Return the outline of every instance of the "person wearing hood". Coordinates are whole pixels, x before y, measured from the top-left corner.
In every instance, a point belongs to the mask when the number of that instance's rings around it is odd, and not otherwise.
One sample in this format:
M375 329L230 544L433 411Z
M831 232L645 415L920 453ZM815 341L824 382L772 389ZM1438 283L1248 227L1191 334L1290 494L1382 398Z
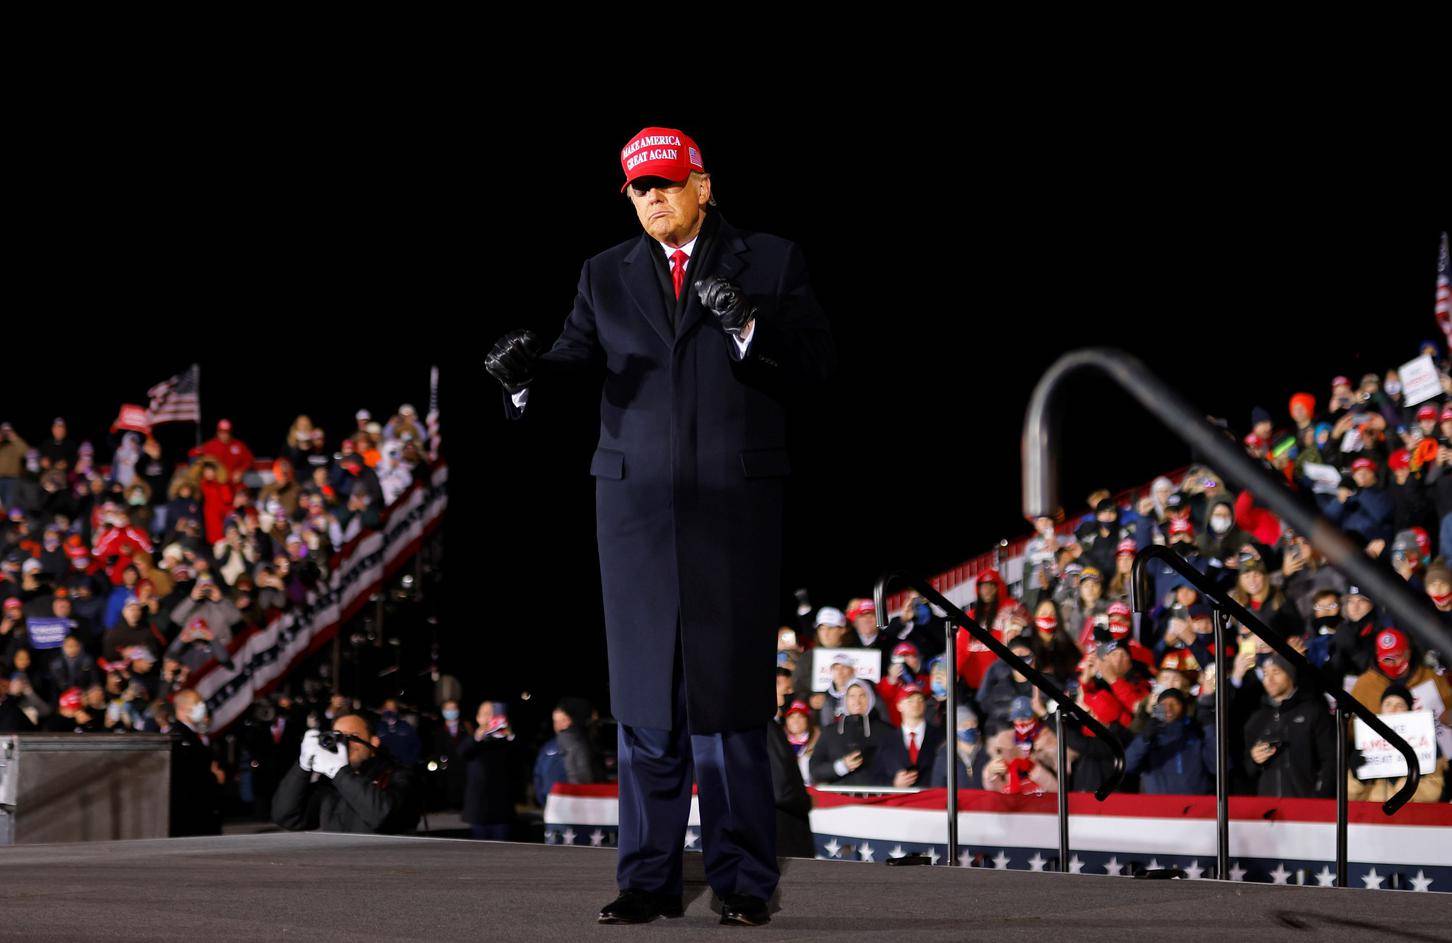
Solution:
M1353 584L1348 587L1339 610L1340 616L1331 645L1331 653L1324 669L1328 677L1337 682L1345 678L1356 678L1368 670L1374 661L1376 638L1380 625L1375 604L1360 587Z
M872 717L876 699L871 684L861 679L854 679L848 683L844 699L846 711L825 727L810 763L810 769L814 783L847 786L886 786L891 778L883 776L878 764L878 755L886 738L896 734L894 728Z
M1119 542L1126 538L1134 539L1139 547L1147 546L1152 540L1153 528L1152 522L1142 517L1133 509L1121 509L1111 497L1099 501L1094 510L1094 520L1085 524L1078 533L1078 541L1083 548L1082 562L1086 565L1093 565L1102 573L1113 572Z
M990 736L1009 724L1009 712L1012 704L1020 697L1028 697L1035 691L1032 683L1023 675L1002 661L995 661L985 673L976 701L978 715L982 718ZM1007 644L1011 652L1033 667L1037 667L1039 662L1033 637L1012 639Z
M945 788L947 784L947 764L950 748L955 754L953 761L958 765L956 783L959 789L981 789L983 768L987 761L977 717L968 705L960 704L957 709L956 736L953 743L940 743L936 751L928 786L932 788Z
M990 630L1001 640L1010 637L1010 625L1015 617L1028 621L1022 605L1013 597L998 571L990 568L978 574L975 585L976 603L969 608L968 615L981 626ZM960 678L974 691L982 684L984 675L998 657L964 629L958 628L955 635L956 659Z
M1334 794L1336 770L1334 739L1338 733L1322 697L1309 695L1297 686L1295 667L1278 655L1273 655L1264 663L1262 682L1266 693L1262 707L1251 715L1244 728L1246 770L1260 796L1287 798L1327 797Z
M1214 560L1223 561L1234 559L1242 547L1252 539L1251 535L1237 524L1236 501L1227 495L1220 495L1209 503L1206 531L1198 536L1195 543L1200 555Z
M542 807L555 783L586 784L604 781L604 773L600 762L593 750L587 733L592 711L589 703L585 698L569 696L561 699L552 712L552 727L554 735L541 746L537 754L532 776L536 800Z

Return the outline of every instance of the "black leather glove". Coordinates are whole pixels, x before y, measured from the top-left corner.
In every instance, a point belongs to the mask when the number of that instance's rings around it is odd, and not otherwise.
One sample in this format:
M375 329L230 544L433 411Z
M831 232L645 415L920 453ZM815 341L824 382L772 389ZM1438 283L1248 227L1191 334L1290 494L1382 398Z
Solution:
M756 314L756 310L736 283L717 276L711 276L703 280L698 280L694 286L703 305L716 316L727 333L736 336Z
M542 352L542 345L538 337L528 330L516 330L508 333L498 340L485 358L485 370L498 381L509 394L516 393L528 386L534 379L536 363Z

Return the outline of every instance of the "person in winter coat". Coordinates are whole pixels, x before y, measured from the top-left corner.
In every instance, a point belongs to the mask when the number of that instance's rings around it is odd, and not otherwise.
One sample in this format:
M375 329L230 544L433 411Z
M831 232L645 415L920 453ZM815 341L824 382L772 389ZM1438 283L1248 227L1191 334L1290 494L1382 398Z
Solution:
M1405 776L1395 778L1387 777L1362 780L1357 777L1356 770L1361 764L1352 759L1348 771L1347 798L1352 801L1384 802L1402 788L1405 783ZM1439 802L1442 795L1448 761L1446 757L1438 756L1433 771L1420 775L1419 784L1410 801L1415 802ZM1407 687L1395 682L1383 691L1379 714L1405 713L1411 711L1415 699Z
M1389 542L1394 535L1393 522L1395 511L1394 498L1378 482L1376 461L1363 455L1352 462L1352 477L1357 490L1341 486L1335 495L1317 495L1323 514L1342 529L1360 535L1367 543L1379 540Z
M542 807L555 783L587 784L604 781L603 768L590 743L587 731L591 710L587 701L577 697L565 697L557 704L552 714L552 724L555 736L541 746L537 755L533 779L536 800Z
M334 832L397 834L414 831L419 817L420 805L413 771L394 763L381 748L371 717L349 713L333 718L332 730L348 737L331 752L320 748L315 730L305 735L298 763L293 763L275 790L271 812L274 823L288 830L318 829Z
M231 514L236 492L236 484L229 476L228 470L214 458L207 456L198 461L195 466L203 511L204 536L208 545L214 545L224 538L224 520Z
M516 818L514 798L514 734L510 728L504 703L484 701L477 710L475 735L460 746L459 759L467 764L467 772L463 818L471 827L471 837L481 840L508 841L512 836Z
M1229 593L1232 598L1258 615L1263 622L1283 636L1299 636L1304 630L1304 624L1298 612L1282 591L1271 584L1264 560L1248 551L1238 558L1238 572L1236 588Z
M1216 756L1214 724L1203 727L1198 720L1188 713L1189 698L1178 688L1169 687L1160 692L1149 721L1126 749L1126 774L1140 774L1140 792L1148 794L1183 795L1207 794L1213 788Z
M977 577L975 588L977 602L969 608L969 616L982 627L989 629L1000 639L1012 637L1009 633L1010 621L1016 618L1028 621L1022 605L1014 598L997 570L987 569ZM998 658L984 645L961 628L955 633L956 657L959 674L968 686L976 690L982 683L984 674Z
M194 458L206 457L214 460L227 471L226 480L240 482L242 475L250 469L254 462L253 454L246 444L232 435L232 423L227 419L220 419L217 424L215 437L190 451L190 455Z
M1063 682L1073 678L1083 652L1065 629L1065 623L1056 604L1051 599L1044 599L1037 604L1034 610L1034 637L1041 664L1039 669Z
M810 763L821 735L821 729L814 724L812 712L807 702L796 698L787 705L782 722L786 740L794 755L803 784L809 785L813 783L810 768Z
M1372 710L1379 710L1385 690L1393 684L1400 684L1414 692L1429 681L1435 688L1444 708L1442 713L1434 719L1437 724L1452 727L1452 685L1444 674L1439 674L1420 659L1407 635L1395 626L1377 630L1374 642L1375 657L1368 669L1359 676L1351 690L1352 697ZM1413 709L1418 709L1420 704L1412 704Z
M1246 771L1254 783L1257 795L1290 798L1328 797L1334 794L1336 769L1334 736L1338 735L1323 697L1308 693L1296 686L1295 667L1279 656L1272 656L1263 666L1262 675L1265 697L1262 708L1251 715L1244 729Z
M977 712L991 736L1009 724L1009 711L1012 704L1018 698L1031 696L1034 688L1027 678L1002 661L995 661L986 672L977 697ZM1029 638L1017 638L1008 643L1009 650L1032 666L1036 666L1038 661L1033 640Z
M935 788L945 788L947 784L947 765L951 751L957 767L957 788L962 789L981 789L983 768L987 761L977 717L968 705L959 705L957 709L956 736L953 743L941 743L936 752L928 786Z
M886 737L878 756L878 766L894 787L903 788L926 785L942 735L941 728L929 722L926 713L928 702L926 692L918 685L905 685L898 690L898 710L902 719L901 725L892 729L893 735Z
M1422 467L1420 463L1414 471L1410 452L1406 449L1399 449L1388 456L1388 468L1393 478L1386 489L1393 503L1392 528L1397 532L1417 527L1427 528L1435 520L1435 511L1428 489L1422 479Z
M835 722L824 727L821 738L811 760L810 769L814 783L850 786L887 785L890 780L882 774L878 764L878 754L886 738L895 735L895 729L871 717L876 699L870 684L862 679L854 679L848 683L844 698L846 712L837 716Z
M813 801L807 791L795 745L789 739L781 720L774 719L768 726L767 737L776 812L777 852L779 856L813 858L817 854L809 817ZM786 704L786 692L778 692L778 711L786 710L788 716L801 719L811 716L806 703L798 701ZM800 712L793 712L794 705L800 705Z
M1251 535L1237 524L1236 502L1226 495L1220 495L1209 504L1206 531L1197 537L1196 546L1201 556L1222 561L1234 559L1245 544L1251 541Z

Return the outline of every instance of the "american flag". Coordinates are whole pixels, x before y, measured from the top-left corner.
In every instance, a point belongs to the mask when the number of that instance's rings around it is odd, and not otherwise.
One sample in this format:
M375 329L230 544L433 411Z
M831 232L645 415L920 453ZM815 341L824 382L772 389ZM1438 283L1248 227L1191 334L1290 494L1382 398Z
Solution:
M1441 237L1441 242L1438 263L1436 290L1435 315L1437 321L1449 340L1449 346L1452 346L1452 259L1449 259L1449 244L1448 235L1445 231Z
M193 364L188 370L152 387L148 392L149 399L148 418L151 425L181 421L200 422L199 387L199 365Z
M426 417L426 422L429 439L429 458L436 460L441 442L440 421L438 406L438 393L439 369L435 365L430 372L430 391L429 410Z

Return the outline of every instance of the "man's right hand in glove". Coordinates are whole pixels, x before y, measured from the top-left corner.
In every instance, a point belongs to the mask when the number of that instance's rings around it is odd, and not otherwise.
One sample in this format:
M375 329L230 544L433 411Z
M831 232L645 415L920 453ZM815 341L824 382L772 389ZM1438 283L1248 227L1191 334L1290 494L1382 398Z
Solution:
M508 333L498 340L485 358L485 370L498 381L508 393L514 394L526 388L534 380L536 364L544 349L538 337L528 330L516 330Z

